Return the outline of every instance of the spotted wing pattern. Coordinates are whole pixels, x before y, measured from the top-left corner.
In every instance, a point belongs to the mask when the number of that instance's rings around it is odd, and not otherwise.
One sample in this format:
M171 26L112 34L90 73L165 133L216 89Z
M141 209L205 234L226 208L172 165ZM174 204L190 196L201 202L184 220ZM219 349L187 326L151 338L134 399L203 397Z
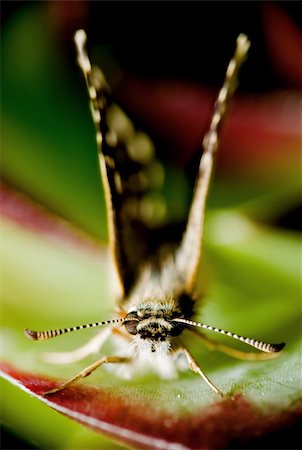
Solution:
M101 70L95 66L91 66L84 47L86 37L81 30L76 36L78 51L78 61L84 73L91 103L91 107L97 133L97 140L102 178L106 197L110 242L114 257L124 296L128 294L137 279L138 271L159 245L156 239L156 230L162 226L165 214L165 204L162 197L158 192L164 181L164 169L162 165L156 158L154 144L148 135L142 131L135 128L134 124L121 108L114 101L109 87Z
M151 200L149 192L158 182L161 167L155 158L154 144L146 134L135 129L133 124L120 108L112 102L109 89L99 68L91 68L84 46L87 37L81 29L76 36L79 55L78 59L85 76L90 97L100 152L100 161L107 202L111 242L124 291L126 295L134 285L142 264L158 254L158 250L163 246L163 241L154 239L155 233L149 233L153 224L160 225L161 213L160 205ZM186 226L179 240L179 245L172 250L166 258L158 258L153 266L165 286L165 291L173 295L182 292L192 293L200 260L205 206L214 159L219 141L219 132L237 84L239 70L246 56L250 44L246 36L242 34L238 36L235 54L228 66L224 82L216 101L209 130L205 136L194 192Z

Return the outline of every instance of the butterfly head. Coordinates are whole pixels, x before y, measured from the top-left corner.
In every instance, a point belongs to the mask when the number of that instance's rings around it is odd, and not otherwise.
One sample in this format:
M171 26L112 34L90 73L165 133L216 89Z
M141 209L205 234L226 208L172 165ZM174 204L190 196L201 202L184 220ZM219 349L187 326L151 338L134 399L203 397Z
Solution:
M133 311L129 312L125 318L124 323L126 330L132 335L136 335L145 340L156 342L165 341L170 338L180 335L184 328L184 324L173 322L173 318L170 311L160 310L154 310L144 309L146 310Z

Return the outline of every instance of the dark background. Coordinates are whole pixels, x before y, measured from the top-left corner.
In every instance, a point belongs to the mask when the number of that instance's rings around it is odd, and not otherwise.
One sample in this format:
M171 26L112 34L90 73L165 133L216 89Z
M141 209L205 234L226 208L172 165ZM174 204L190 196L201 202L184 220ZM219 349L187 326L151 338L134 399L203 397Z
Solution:
M147 2L114 1L110 2L86 1L52 1L48 2L7 1L2 2L1 13L2 28L23 8L44 8L57 40L71 67L74 71L74 51L73 36L76 29L85 28L89 35L89 46L107 48L110 53L127 73L147 79L175 79L196 82L204 86L219 88L225 68L225 64L233 50L236 37L242 32L247 34L252 43L247 62L243 66L240 78L240 91L255 94L267 93L295 88L287 76L280 72L270 57L265 35L268 8L276 6L301 29L301 3L297 1L255 2L217 1L213 2L183 1L157 1ZM274 225L286 229L301 230L302 214L300 205L291 206L273 219ZM192 160L192 167L196 167L196 163Z

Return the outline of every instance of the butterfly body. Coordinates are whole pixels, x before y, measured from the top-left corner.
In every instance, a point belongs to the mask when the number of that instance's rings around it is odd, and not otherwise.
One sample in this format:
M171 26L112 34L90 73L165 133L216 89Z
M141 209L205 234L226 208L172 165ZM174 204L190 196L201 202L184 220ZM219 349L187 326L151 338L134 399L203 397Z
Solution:
M143 270L129 296L120 302L120 315L125 319L125 325L123 333L119 332L123 340L127 342L126 347L120 338L116 341L118 354L126 354L132 358L132 374L139 374L151 370L164 378L176 378L179 358L175 357L175 351L182 345L180 339L185 328L183 324L175 322L175 318L192 318L195 302L192 296L182 290L173 290L171 286L171 278L165 270L147 265ZM167 268L167 263L165 258L162 265Z
M180 367L178 358L175 356L171 342L167 339L156 342L156 351L154 351L151 341L143 340L138 336L133 336L129 339L124 334L118 335L113 334L110 339L113 350L113 354L126 356L129 360L128 364L118 365L108 364L105 368L115 375L121 378L130 380L152 373L163 379L173 379L177 378Z

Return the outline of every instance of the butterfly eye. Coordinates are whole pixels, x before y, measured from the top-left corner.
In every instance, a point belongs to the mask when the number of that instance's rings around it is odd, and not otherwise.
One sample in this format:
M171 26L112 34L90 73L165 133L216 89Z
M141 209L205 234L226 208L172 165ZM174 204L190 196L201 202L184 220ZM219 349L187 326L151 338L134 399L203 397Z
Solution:
M124 322L126 330L132 335L138 334L137 333L137 327L139 323L139 320L136 312L131 312L127 314L127 315Z
M182 332L184 329L186 327L179 323L174 323L176 322L172 323L172 327L170 332L171 336L176 337L174 336L179 336Z
M132 335L136 335L138 333L137 328L139 321L137 320L128 320L130 321L126 321L125 324L126 330Z

